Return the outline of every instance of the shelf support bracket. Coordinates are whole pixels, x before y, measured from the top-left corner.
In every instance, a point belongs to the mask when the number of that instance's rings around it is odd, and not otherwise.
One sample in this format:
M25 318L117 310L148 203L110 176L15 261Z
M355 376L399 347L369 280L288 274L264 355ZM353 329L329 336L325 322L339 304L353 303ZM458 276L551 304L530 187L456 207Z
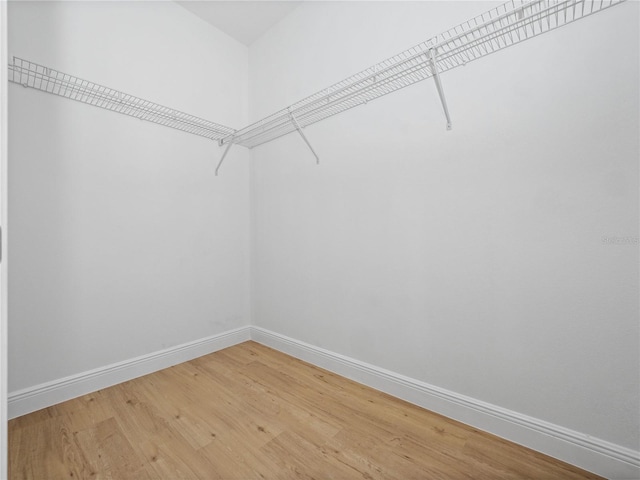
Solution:
M436 57L436 48L430 48L429 52L431 68L433 73L433 76L436 86L443 108L447 123L447 130L452 130L452 124L443 88L441 82L437 66Z
M301 128L293 114L289 111L289 116L291 120L292 123L300 135L311 151L315 157L316 159L316 164L319 164L319 156L318 156L306 137L303 132Z
M226 149L224 151L222 156L219 161L219 162L215 170L215 176L218 176L218 172L233 143L233 138L227 145Z

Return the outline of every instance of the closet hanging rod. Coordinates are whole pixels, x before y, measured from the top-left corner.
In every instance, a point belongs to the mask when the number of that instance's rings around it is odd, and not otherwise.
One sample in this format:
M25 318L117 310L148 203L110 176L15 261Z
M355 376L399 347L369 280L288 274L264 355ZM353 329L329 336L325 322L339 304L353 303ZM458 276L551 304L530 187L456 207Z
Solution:
M18 57L13 57L13 61L8 65L9 81L18 84L116 112L217 141L228 137L236 130L147 100L146 100L88 81Z
M303 128L314 123L433 76L435 69L441 73L570 23L621 3L626 0L512 0L354 75L235 132L219 141L221 145L231 142L251 148L296 131L297 127L291 120L291 114L296 118L299 127ZM432 49L438 53L433 63L430 53Z

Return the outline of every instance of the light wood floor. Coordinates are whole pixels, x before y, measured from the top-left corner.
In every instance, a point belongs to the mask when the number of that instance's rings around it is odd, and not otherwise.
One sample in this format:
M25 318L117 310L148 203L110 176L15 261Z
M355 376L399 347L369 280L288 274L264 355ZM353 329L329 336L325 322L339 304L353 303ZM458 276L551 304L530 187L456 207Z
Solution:
M61 479L161 479L165 480L194 479L415 479L579 479L599 477L391 397L250 341L169 369L112 387L12 420L9 425L9 449L10 479L56 480Z

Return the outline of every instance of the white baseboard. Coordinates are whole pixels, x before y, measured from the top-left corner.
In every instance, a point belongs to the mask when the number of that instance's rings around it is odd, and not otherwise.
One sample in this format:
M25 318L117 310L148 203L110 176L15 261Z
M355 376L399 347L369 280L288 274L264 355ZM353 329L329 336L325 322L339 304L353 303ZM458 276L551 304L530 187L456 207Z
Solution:
M250 339L389 394L464 423L551 456L613 480L640 480L640 452L547 422L462 395L281 335L259 327L247 326L111 365L11 393L8 397L8 418L13 418L86 394L105 388L241 343Z
M13 418L74 398L136 378L241 343L250 339L250 327L246 326L187 343L128 360L10 393L8 397L8 419Z
M496 435L610 479L621 480L640 480L640 452L544 421L443 389L345 356L257 327L251 326L251 339L255 341L353 380L461 422Z

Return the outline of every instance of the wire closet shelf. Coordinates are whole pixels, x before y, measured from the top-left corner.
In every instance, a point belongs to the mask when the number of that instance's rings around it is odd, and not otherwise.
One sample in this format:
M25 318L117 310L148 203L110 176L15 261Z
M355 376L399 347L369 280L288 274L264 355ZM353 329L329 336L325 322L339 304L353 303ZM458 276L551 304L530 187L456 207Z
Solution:
M207 138L218 142L233 133L234 129L143 99L58 71L18 57L13 57L13 61L8 65L9 81L15 83L109 110Z
M397 55L396 55L237 131L221 140L220 144L236 144L251 148L283 136L334 115L418 82L570 23L621 3L626 0L511 0Z

